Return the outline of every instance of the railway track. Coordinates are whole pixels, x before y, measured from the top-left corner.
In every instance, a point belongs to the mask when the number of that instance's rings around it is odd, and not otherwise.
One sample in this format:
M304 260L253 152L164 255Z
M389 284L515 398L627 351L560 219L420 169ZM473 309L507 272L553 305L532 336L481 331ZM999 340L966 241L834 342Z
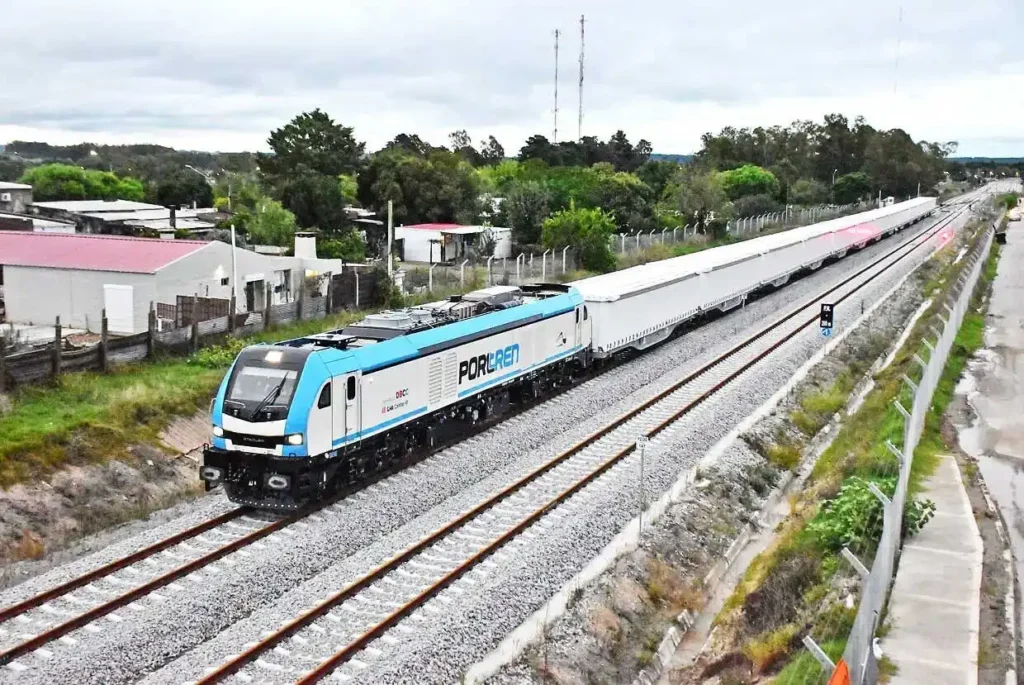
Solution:
M394 643L410 628L402 623L407 619L423 621L441 609L430 602L448 588L460 593L467 588L452 587L457 580L471 586L470 572L514 539L524 534L580 491L622 466L635 450L638 435L653 440L670 433L673 424L818 321L818 306L823 300L838 305L915 252L968 210L962 205L930 227L734 346L716 359L590 435L530 473L500 490L280 627L217 666L207 668L199 682L205 685L236 676L241 682L315 682L337 671L339 677L353 676L367 666L357 656L370 661L378 652L374 642Z

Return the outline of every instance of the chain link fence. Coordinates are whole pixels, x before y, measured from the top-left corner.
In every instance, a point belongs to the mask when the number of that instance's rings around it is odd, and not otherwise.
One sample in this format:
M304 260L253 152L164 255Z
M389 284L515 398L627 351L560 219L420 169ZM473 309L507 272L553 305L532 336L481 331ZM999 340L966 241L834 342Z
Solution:
M993 241L994 229L988 227L976 248L965 259L965 266L937 316L938 320L927 329L935 336L934 342L927 337L922 339L921 348L912 356L922 373L916 381L906 374L903 379L913 398L910 411L897 398L894 405L905 420L901 446L888 442L886 446L898 463L895 489L891 500L875 486L872 491L882 504L883 527L869 571L852 551L844 548L843 555L862 576L861 600L842 656L849 673L849 682L853 685L874 684L878 678L878 666L873 645L890 587L893 580L897 557L901 547L902 528L914 453L921 438L933 396L943 374L948 356L971 302L975 287L983 269ZM830 674L835 667L809 635L803 642ZM868 546L855 550L863 555L869 552Z

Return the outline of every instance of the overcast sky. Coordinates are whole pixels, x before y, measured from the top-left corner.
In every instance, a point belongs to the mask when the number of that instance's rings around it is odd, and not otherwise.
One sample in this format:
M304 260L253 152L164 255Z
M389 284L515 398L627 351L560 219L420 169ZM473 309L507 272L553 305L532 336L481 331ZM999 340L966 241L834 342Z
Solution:
M0 142L18 139L106 143L155 142L182 148L217 150L265 149L268 132L304 110L321 107L375 149L400 132L416 133L439 145L450 131L465 127L476 142L493 133L512 155L533 132L551 137L554 77L553 29L562 30L559 88L559 139L576 137L579 15L586 13L586 62L583 133L604 138L622 127L633 141L647 137L656 152L687 153L700 148L700 134L727 126L773 125L837 112L865 115L877 128L903 127L916 139L960 141L960 155L1024 156L1024 1L1012 0L904 0L901 25L898 0L592 0L584 1L356 0L105 0L101 2L4 0L0 46Z

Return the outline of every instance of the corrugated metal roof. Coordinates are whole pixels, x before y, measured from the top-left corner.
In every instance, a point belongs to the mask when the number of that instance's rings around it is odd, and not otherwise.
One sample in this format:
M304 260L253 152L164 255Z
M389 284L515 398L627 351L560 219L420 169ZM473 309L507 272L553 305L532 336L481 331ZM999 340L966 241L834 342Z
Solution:
M132 273L154 273L161 268L204 247L210 243L198 241L150 239L125 237L18 232L0 232L0 264L16 266L105 271Z
M77 201L36 202L32 204L37 207L81 213L123 212L141 210L159 210L168 211L162 206L147 203L123 200L81 200Z

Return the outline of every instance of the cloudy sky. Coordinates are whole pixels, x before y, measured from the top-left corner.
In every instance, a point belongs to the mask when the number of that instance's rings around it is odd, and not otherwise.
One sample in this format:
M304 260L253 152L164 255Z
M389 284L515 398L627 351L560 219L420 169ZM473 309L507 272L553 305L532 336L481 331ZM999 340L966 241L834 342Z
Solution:
M899 23L900 0L576 0L471 1L467 0L190 0L4 1L0 50L0 142L19 139L71 142L155 142L182 148L217 150L264 149L268 132L302 111L320 106L374 149L402 131L442 144L450 131L465 127L476 142L492 133L513 153L531 133L552 133L553 30L561 29L559 138L575 137L580 13L586 14L586 68L583 133L604 138L620 127L634 140L648 138L657 152L687 153L699 148L700 134L723 127L782 124L835 111L864 116L878 128L903 127L916 138L960 141L960 155L1024 156L1024 1L1012 0L903 0Z

